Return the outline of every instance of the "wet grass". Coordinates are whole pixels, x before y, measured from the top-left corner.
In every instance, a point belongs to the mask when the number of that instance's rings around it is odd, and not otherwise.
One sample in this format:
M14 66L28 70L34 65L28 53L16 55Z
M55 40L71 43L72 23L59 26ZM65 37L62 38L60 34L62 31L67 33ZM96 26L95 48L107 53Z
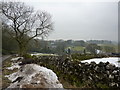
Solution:
M17 71L18 69L9 70L5 68L12 66L11 65L12 63L11 59L14 57L11 57L7 59L2 62L2 87L3 89L8 87L10 85L11 81L6 77L5 76L5 75L9 75Z
M72 47L72 50L75 51L82 51L86 48L81 46L80 46L79 46Z
M63 87L66 88L78 88L76 86L71 84L67 81L61 76L59 78L60 83L62 83Z

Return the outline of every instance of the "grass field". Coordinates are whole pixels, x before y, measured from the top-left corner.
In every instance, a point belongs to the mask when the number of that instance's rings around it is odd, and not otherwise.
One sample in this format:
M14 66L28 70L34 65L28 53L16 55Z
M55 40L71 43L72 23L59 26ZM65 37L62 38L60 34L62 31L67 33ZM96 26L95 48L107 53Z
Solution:
M74 46L69 48L71 48L71 50L76 51L82 51L86 48L85 47L79 46Z
M118 45L110 44L97 44L102 47L105 52L104 46L105 47L106 46L114 48L117 53L118 49Z

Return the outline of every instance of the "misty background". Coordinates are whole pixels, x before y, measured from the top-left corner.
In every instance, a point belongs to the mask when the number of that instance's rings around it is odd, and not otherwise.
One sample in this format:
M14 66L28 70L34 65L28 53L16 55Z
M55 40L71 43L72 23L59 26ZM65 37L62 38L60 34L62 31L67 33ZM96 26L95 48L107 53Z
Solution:
M66 40L70 39L77 40L107 40L118 41L118 3L116 2L60 2L62 3L54 2L27 2L27 4L32 6L37 10L41 10L49 12L52 16L52 19L54 23L54 30L49 36L47 39L50 40L62 39Z

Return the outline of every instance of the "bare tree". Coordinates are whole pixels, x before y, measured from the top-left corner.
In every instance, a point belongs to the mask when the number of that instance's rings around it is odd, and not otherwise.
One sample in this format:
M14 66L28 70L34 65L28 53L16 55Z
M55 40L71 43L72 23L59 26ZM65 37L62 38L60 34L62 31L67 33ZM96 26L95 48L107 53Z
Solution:
M33 8L33 7L28 6L21 2L2 2L2 6L1 8L3 16L5 16L7 20L7 25L9 25L11 29L12 31L13 29L14 34L10 36L12 36L18 43L19 47L19 53L21 56L25 54L26 53L27 45L31 39L42 36L47 36L53 29L53 25L51 21L51 15L49 13L40 11L35 12Z

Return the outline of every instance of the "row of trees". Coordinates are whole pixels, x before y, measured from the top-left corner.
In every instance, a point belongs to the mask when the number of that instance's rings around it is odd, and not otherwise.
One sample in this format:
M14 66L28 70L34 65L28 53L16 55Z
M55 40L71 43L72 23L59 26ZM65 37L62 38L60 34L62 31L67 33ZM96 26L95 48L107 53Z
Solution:
M81 41L77 41L71 42L71 40L64 41L64 40L48 41L37 39L32 39L28 44L29 47L27 48L27 52L34 52L49 53L53 53L64 54L66 53L65 49L68 47L74 47L78 46L83 47L85 48L83 52L82 50L83 53L86 52L96 53L95 49L96 51L96 49L101 50L108 53L115 52L116 52L115 48L110 46L103 46L103 47L96 45L98 44L90 43L80 40ZM12 32L7 25L3 24L2 34L2 38L3 54L12 53L17 53L18 50L19 52L19 48L18 43L15 39L10 36L11 33L12 35Z
M101 44L112 44L112 41L104 40L90 40L86 42L90 43Z
M95 49L101 50L108 53L112 52L116 52L115 48L110 46L105 46L101 47L96 44L92 43L89 43L81 40L79 41L75 41L71 43L71 40L64 41L64 40L48 41L37 39L32 39L28 44L29 48L28 46L27 52L34 52L49 53L57 53L62 54L66 53L65 50L68 47L73 47L80 46L85 48L84 51L81 52L85 52L88 51L94 54L95 52L96 54ZM3 54L12 53L17 53L17 52L19 49L18 43L15 39L10 36L11 33L12 35L12 32L7 25L3 24L2 33L2 42L3 50Z

